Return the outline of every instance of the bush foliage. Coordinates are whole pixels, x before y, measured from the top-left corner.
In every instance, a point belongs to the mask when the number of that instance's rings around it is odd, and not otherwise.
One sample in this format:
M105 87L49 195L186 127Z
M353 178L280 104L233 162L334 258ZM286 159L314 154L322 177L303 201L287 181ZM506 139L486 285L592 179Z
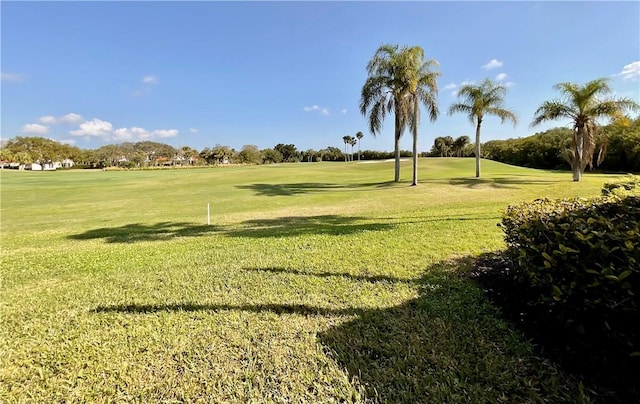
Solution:
M611 353L622 358L640 353L640 303L640 191L631 189L612 193L601 197L558 200L541 199L508 207L501 222L509 252L517 264L514 277L524 292L522 297L535 319L547 328L552 325L560 332L566 333L566 338L577 338L581 345L594 355L600 354L612 360Z
M605 183L601 193L604 195L608 195L612 193L618 193L622 192L623 194L627 191L640 191L640 175L629 175L628 178L622 181L613 182L609 183Z

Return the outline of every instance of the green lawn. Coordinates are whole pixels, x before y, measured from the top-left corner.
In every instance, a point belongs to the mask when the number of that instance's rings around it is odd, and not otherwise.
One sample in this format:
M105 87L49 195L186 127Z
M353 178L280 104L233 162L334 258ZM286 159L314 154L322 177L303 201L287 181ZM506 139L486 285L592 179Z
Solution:
M616 176L587 174L581 183L571 182L571 174L525 169L483 160L483 179L473 179L473 159L420 159L420 186L409 187L410 162L403 162L403 183L392 183L393 163L324 163L180 170L128 171L1 172L2 265L0 363L0 402L118 401L295 402L580 402L582 387L546 359L536 357L530 344L507 325L475 284L460 275L478 253L504 248L501 231L497 226L502 210L510 203L542 197L592 196ZM211 225L207 226L207 203L211 205Z

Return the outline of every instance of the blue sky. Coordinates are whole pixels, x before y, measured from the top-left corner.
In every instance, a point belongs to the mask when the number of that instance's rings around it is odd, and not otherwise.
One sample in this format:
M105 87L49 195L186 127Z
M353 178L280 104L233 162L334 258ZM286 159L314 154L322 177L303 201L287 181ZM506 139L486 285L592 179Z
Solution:
M583 82L608 76L616 95L640 100L640 2L630 2L37 2L1 1L1 137L40 136L74 144L82 148L95 148L105 144L149 140L201 149L221 144L239 149L247 143L266 148L281 143L294 143L299 149L343 147L342 137L363 131L362 149L393 150L393 117L387 118L382 133L375 138L368 133L366 118L359 113L360 90L366 79L365 66L380 44L421 45L427 57L439 61L439 118L434 124L424 117L420 127L419 150L429 150L436 136L474 136L474 126L462 115L447 116L447 109L455 100L454 91L461 83L489 78L508 84L507 105L517 113L521 121L515 128L489 116L483 123L482 141L525 136L566 122L529 129L533 114L542 101L557 98L552 86L561 81ZM411 149L411 136L406 132L401 148Z

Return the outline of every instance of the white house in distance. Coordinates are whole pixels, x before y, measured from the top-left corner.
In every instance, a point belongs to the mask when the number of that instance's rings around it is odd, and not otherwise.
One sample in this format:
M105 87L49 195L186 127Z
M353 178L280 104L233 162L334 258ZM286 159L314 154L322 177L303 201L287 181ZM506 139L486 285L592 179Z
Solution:
M70 168L74 166L74 164L73 160L67 158L67 159L62 160L62 162L60 162L60 167L57 168Z
M73 160L69 159L65 159L61 161L42 163L44 164L38 163L29 163L25 165L21 168L25 170L38 171L54 171L59 168L70 168L74 166Z
M24 169L26 170L37 171L43 171L43 167L41 164L37 163L28 163L24 165Z

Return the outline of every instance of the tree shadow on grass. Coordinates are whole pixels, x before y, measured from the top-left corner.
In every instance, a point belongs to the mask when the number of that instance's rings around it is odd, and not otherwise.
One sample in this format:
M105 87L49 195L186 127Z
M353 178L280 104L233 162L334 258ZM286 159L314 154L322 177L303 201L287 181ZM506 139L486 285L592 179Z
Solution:
M214 232L219 231L221 227L182 222L161 222L154 224L145 224L137 223L116 227L108 227L89 230L85 232L68 236L69 239L78 240L104 239L107 243L131 243L149 241L164 241L178 237L195 237Z
M422 182L429 182L444 183L456 186L464 186L468 188L483 188L488 187L498 189L519 189L523 186L529 186L533 184L539 185L554 183L557 181L548 180L532 179L528 177L517 178L513 176L507 177L482 177L478 178L474 177L465 177L453 178L445 180L427 180Z
M396 223L399 224L414 224L421 223L444 222L451 222L474 221L494 220L498 221L502 216L495 214L465 213L467 214L457 214L435 215L409 217L405 217L403 221ZM386 219L392 220L392 218L388 218Z
M366 218L335 215L319 215L315 216L295 216L283 217L272 219L261 219L249 220L242 222L238 228L230 229L223 231L224 234L231 237L252 237L256 238L273 237L289 237L305 235L347 235L367 231L384 231L392 229L396 224L390 223L369 223Z
M382 278L335 273L315 273L308 271L277 268L249 268L245 270L272 272L276 276L299 276L344 277L356 283L373 282L411 283L418 289L418 297L397 306L380 308L342 306L335 309L288 302L261 304L202 304L191 302L171 304L140 304L100 306L93 310L97 314L111 312L142 315L160 312L205 311L219 312L225 310L307 316L354 317L318 334L317 338L327 356L344 369L353 384L360 385L366 396L361 398L367 402L420 402L449 403L474 402L572 402L579 396L577 383L561 374L547 361L535 356L528 345L500 319L499 313L488 302L473 282L457 273L458 269L470 267L470 256L456 261L438 263L427 269L423 277L409 280L386 276Z
M293 183L281 184L259 183L244 185L237 185L236 188L241 189L246 189L254 191L257 195L266 196L291 196L301 194L317 193L329 191L348 191L356 189L366 189L371 190L387 188L395 184L394 182L390 182L373 183L351 184L321 183Z
M357 275L348 273L334 272L317 272L275 267L271 267L267 268L244 268L245 271L266 272L278 274L286 274L326 278L344 278L355 281L373 283L418 283L418 280L412 279L404 279L383 275Z
M149 241L164 241L180 237L196 237L208 234L218 234L229 237L250 237L255 238L278 237L291 237L303 235L323 234L332 235L347 235L365 231L385 231L394 227L394 223L369 223L367 218L361 217L330 215L319 215L317 216L292 216L269 219L254 219L245 221L237 225L203 225L181 222L162 222L154 224L130 224L117 227L92 229L81 233L68 236L70 240L80 240L103 239L108 243L131 243Z
M269 312L277 314L294 314L306 316L341 316L346 315L361 314L364 310L356 308L335 309L313 306L302 304L250 304L240 305L218 304L202 304L187 302L189 303L163 304L137 304L106 306L99 306L92 310L96 313L101 313L116 312L134 314L151 314L161 312L182 312L205 311L219 312L220 311L241 311L258 313Z
M319 339L332 357L346 369L350 376L364 386L368 396L373 402L423 402L446 403L475 402L538 402L548 399L552 402L569 402L579 394L577 384L557 387L571 379L558 377L558 372L548 360L534 356L528 345L511 329L502 322L498 313L486 300L479 291L456 273L459 267L469 267L469 257L457 261L435 264L417 282L421 290L419 297L396 307L366 311L356 318L319 334Z

